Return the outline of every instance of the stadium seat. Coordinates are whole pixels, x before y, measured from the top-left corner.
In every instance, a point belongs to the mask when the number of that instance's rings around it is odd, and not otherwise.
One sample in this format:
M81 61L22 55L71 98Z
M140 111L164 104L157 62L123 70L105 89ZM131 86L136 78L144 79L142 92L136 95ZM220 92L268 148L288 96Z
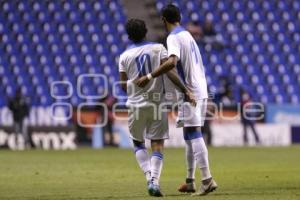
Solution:
M226 43L230 45L229 49L217 51L212 55L210 49L204 49L200 46L203 61L206 67L206 71L210 88L218 88L217 81L220 77L225 75L229 77L234 88L239 88L241 85L248 89L254 99L267 103L297 103L300 98L300 92L298 91L300 87L300 67L298 63L300 62L299 45L300 37L299 33L300 5L299 1L286 1L282 0L270 1L251 0L244 3L237 0L220 1L206 0L187 0L185 1L175 0L174 3L181 6L182 15L187 18L182 21L184 26L191 20L196 20L201 23L206 19L212 20L215 27L219 27L218 31L222 36ZM170 2L167 0L156 0L156 6L159 11L164 6Z
M88 1L82 0L74 1L70 0L62 1L36 1L18 0L12 1L6 0L0 2L1 11L0 24L0 37L2 42L0 50L1 55L0 64L0 79L3 90L0 90L0 94L7 96L12 96L18 86L22 86L22 90L30 98L32 105L39 106L48 106L57 101L50 96L50 88L51 82L59 80L68 80L75 89L78 76L85 73L104 73L110 76L117 76L109 79L114 82L118 77L117 58L127 45L128 41L124 26L126 19L122 6L119 0L106 1L100 1L92 0ZM103 92L103 83L99 83L95 81L83 86L89 95L92 91ZM75 106L84 101L75 93L66 101L71 103ZM66 92L62 89L55 91L58 95L62 95ZM6 105L6 98L0 101L0 106Z

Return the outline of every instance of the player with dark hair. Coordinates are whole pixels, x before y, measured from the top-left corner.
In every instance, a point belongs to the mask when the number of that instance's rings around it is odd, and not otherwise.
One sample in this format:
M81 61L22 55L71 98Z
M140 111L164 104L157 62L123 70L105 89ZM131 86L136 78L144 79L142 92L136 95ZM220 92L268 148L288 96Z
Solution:
M130 40L134 43L139 43L143 41L144 40L147 33L147 29L145 24L144 21L137 19L132 19L127 22L125 28L126 26L126 31Z
M186 144L186 151L187 173L186 183L180 186L179 191L182 192L195 192L195 185L194 181L195 177L195 168L197 163L201 172L202 180L199 192L194 195L205 195L213 191L217 188L217 184L213 179L210 171L208 157L208 151L201 132L201 126L203 126L206 112L207 100L208 96L207 91L207 85L205 76L205 72L199 48L190 33L180 26L181 17L180 10L174 5L170 4L162 9L162 19L166 28L169 33L167 39L168 57L167 61L162 64L152 72L142 77L137 81L137 85L141 87L147 87L148 82L154 80L161 75L176 67L179 74L187 87L193 94L196 98L197 102L197 106L193 107L188 103L183 103L183 105L179 107L179 115L178 126L183 127L184 137Z
M125 26L130 40L134 43L126 51L121 54L119 62L119 69L122 89L127 92L128 98L126 104L129 108L128 114L129 118L129 129L134 146L136 159L140 167L145 174L148 186L148 191L151 196L163 196L160 189L159 181L163 163L163 148L164 140L169 138L168 131L168 122L167 113L160 110L161 106L164 101L164 83L163 76L151 81L146 87L141 88L134 84L137 78L152 72L157 67L167 58L167 52L162 44L147 42L145 40L147 29L144 22L138 19L130 19ZM177 86L188 96L190 101L195 104L195 102L191 94L181 81L176 72L171 71L167 75L170 80ZM144 143L145 138L151 140L152 156L149 156Z

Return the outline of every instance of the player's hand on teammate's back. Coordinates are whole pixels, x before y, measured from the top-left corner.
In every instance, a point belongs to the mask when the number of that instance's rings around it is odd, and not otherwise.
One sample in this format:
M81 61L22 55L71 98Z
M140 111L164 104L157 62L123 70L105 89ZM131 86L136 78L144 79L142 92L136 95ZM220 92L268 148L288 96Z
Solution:
M134 83L138 86L142 88L146 86L150 81L147 77L148 76L143 76L139 78L134 81Z
M196 99L192 92L188 91L185 93L186 99L187 101L191 103L192 106L196 107L197 103Z

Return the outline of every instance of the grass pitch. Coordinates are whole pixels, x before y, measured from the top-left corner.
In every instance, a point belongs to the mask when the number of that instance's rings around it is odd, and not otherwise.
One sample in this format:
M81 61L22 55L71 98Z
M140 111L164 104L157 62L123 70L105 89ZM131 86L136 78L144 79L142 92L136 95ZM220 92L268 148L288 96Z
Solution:
M75 151L47 151L35 150L23 152L0 150L0 200L87 200L108 199L112 200L127 199L154 199L149 197L146 190L146 184L142 173L136 163L135 158L131 150L108 149L102 150L79 149ZM164 199L194 199L221 200L225 199L236 200L274 199L295 200L300 200L300 146L294 146L287 148L209 148L212 172L219 186L218 190L205 197L192 197L177 192L177 187L184 180L185 172L184 149L165 149L165 162L161 182L161 186L165 195Z

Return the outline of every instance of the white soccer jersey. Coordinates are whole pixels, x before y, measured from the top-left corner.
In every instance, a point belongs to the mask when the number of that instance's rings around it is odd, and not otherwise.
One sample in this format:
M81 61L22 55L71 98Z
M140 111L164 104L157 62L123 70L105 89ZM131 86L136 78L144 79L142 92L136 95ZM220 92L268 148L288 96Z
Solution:
M128 99L126 103L127 106L142 107L149 105L149 103L160 103L163 99L164 85L163 80L163 76L158 77L152 80L143 88L138 87L133 81L140 77L152 72L156 68L160 66L160 61L165 58L167 58L167 52L163 45L156 43L144 42L137 45L131 45L126 51L121 54L119 61L119 72L126 72L128 78L127 87L127 91Z
M179 61L177 65L178 72L185 84L191 91L197 99L203 99L208 98L207 89L207 85L205 75L205 70L203 64L202 59L199 48L190 33L180 26L178 26L171 32L167 38L168 56L174 55L178 57Z

